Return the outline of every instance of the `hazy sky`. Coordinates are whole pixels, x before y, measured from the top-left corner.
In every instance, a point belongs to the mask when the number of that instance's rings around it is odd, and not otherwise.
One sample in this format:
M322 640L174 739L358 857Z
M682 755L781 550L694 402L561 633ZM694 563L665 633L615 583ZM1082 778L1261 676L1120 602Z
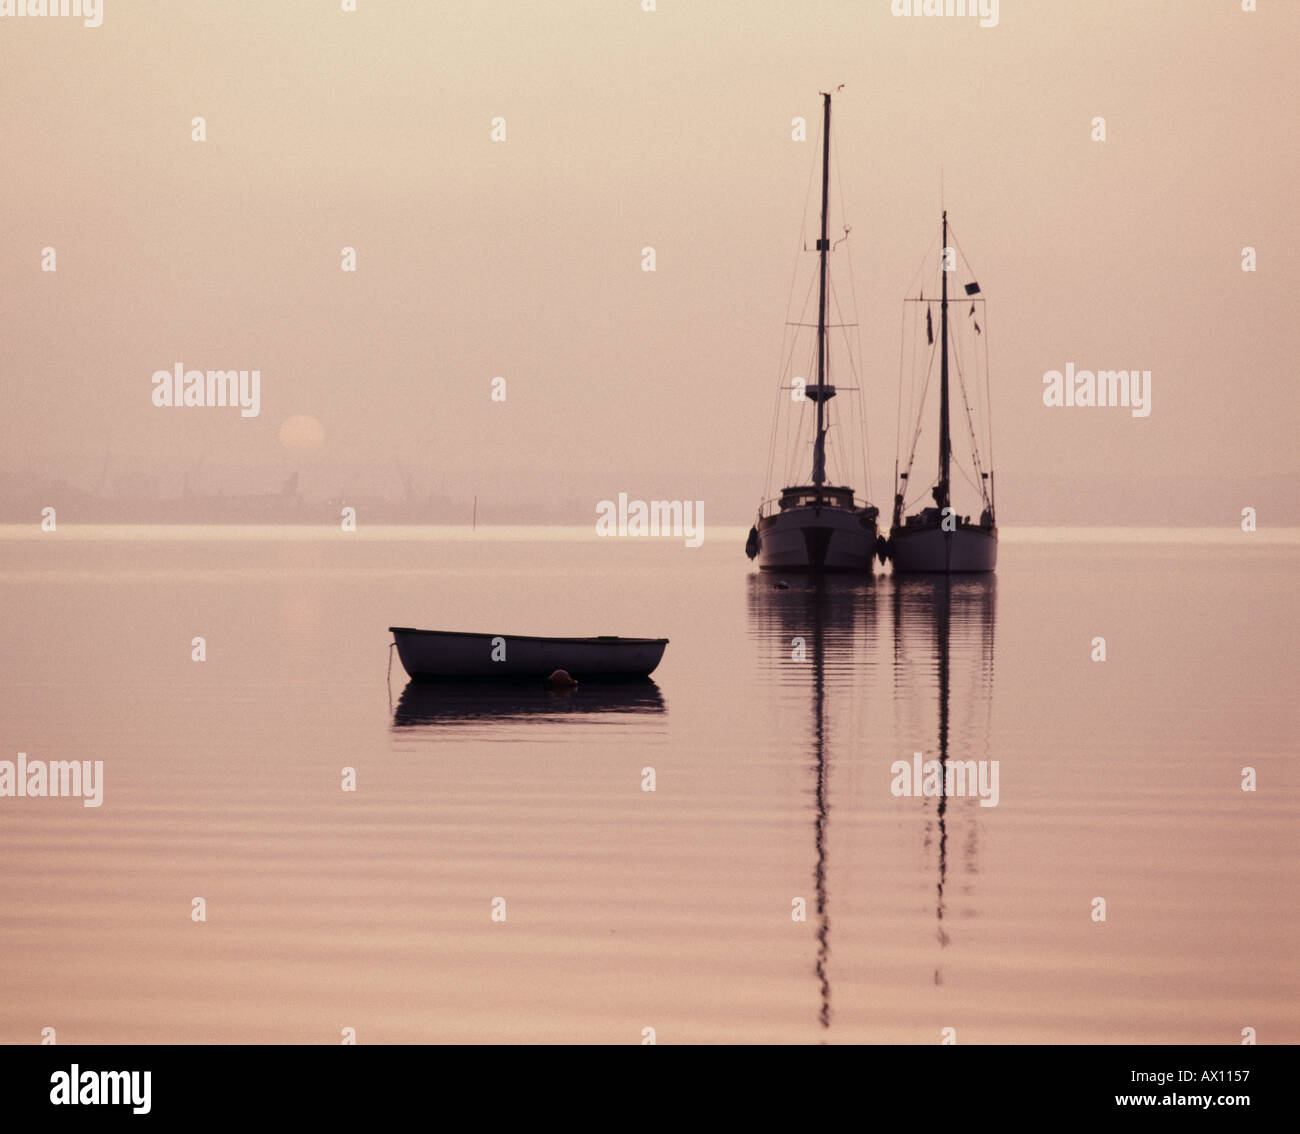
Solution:
M327 481L331 466L394 458L457 485L481 469L531 469L530 488L546 490L608 470L608 490L704 499L716 477L753 473L755 502L762 489L786 302L815 147L818 91L843 83L834 129L856 268L876 502L887 505L895 438L900 300L938 226L940 165L949 214L988 299L997 470L1089 477L1182 473L1273 479L1296 470L1297 154L1299 2L1262 0L1251 14L1236 0L1001 0L996 28L972 19L893 17L889 0L660 0L651 14L636 0L534 2L360 0L353 15L333 0L105 0L101 28L62 18L0 18L0 70L5 76L0 224L5 411L0 420L0 467L58 469L72 455L118 454L141 467L189 459L294 466ZM151 374L175 366L261 370L261 412L153 406ZM1152 370L1152 411L1044 408L1042 375L1065 367ZM319 418L325 442L307 454L284 449L278 431L293 413ZM809 118L809 143L790 141L793 116ZM358 272L340 271L342 247L356 247ZM1241 248L1257 248L1258 272L1241 271ZM495 375L507 378L507 402L490 400ZM57 249L57 272L41 272L43 247ZM207 142L191 141L193 116L206 118ZM1090 140L1094 116L1106 117L1107 141ZM642 247L656 248L656 272L641 271ZM491 141L493 117L506 119L507 141Z

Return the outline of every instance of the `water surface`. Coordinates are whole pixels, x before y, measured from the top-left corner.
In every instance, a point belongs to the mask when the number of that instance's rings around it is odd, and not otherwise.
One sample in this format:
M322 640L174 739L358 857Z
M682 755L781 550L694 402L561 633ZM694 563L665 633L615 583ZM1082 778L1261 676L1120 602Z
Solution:
M351 1026L360 1042L639 1042L650 1027L660 1042L936 1042L952 1027L959 1043L1237 1043L1248 1026L1265 1042L1300 1042L1296 1004L1297 776L1289 712L1295 688L1294 534L1007 530L995 579L775 583L743 559L744 533L712 529L699 550L671 540L597 539L589 530L295 530L0 528L0 759L103 760L104 802L0 798L0 1042L35 1042L51 1026L62 1043L335 1042ZM652 683L621 689L409 689L396 658L389 676L387 625L530 634L668 636L672 641ZM895 796L892 763L923 759L999 762L999 799ZM1254 768L1260 790L1241 791L1244 767ZM194 637L206 639L207 661L191 661ZM207 922L191 920L193 898L205 898ZM1107 661L1091 661L1095 637L1106 638Z

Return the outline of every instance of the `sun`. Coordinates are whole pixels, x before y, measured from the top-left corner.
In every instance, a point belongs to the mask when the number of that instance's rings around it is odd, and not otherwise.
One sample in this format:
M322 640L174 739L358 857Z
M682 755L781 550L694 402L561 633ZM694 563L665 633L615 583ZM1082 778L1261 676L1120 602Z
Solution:
M286 448L297 450L309 450L317 448L323 443L325 436L324 427L318 419L309 415L296 414L285 419L279 430L279 441Z

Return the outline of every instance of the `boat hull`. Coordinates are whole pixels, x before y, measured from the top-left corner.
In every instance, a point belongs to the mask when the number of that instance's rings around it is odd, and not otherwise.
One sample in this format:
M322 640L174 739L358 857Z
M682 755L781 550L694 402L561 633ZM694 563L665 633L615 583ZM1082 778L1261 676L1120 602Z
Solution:
M998 541L996 529L962 525L951 531L944 531L940 525L894 527L889 538L888 552L895 573L986 573L996 569Z
M669 640L608 637L582 638L550 638L435 631L390 626L402 665L413 680L476 679L543 679L560 668L579 680L647 678L661 660Z
M810 507L790 508L760 520L757 528L759 543L757 561L761 570L775 571L871 572L875 553L877 530L875 521L862 511L831 507Z

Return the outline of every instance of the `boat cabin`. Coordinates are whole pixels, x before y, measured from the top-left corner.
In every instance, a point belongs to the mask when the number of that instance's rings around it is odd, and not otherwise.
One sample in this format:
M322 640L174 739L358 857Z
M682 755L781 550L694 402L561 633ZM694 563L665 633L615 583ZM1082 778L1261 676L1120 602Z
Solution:
M850 510L854 508L854 493L852 487L812 486L795 486L783 489L780 499L779 506L782 511L798 507L836 507Z

